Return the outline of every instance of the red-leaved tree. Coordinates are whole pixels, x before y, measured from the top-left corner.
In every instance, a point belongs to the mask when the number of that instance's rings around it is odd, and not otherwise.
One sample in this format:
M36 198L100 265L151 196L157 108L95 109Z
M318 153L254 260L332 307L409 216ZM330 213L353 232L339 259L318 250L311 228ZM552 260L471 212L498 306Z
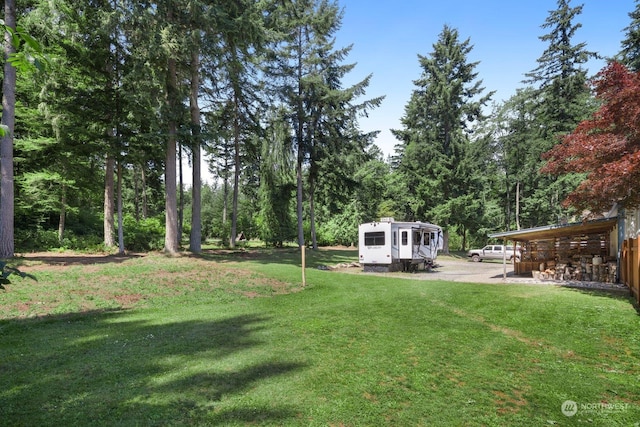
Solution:
M640 105L640 73L629 72L621 63L613 62L601 71L592 81L596 96L601 102L601 106L591 119L581 122L572 133L564 137L560 143L542 156L549 162L542 168L542 172L558 175L574 172L586 174L586 179L562 202L566 206L572 206L580 210L588 210L595 213L608 211L616 202L623 207L640 207Z

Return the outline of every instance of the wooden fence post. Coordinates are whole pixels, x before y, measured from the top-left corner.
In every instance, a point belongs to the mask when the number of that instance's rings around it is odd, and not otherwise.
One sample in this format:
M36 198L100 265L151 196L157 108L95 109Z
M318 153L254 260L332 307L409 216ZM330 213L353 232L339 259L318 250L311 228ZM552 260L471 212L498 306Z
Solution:
M630 259L630 264L632 271L632 273L629 279L633 287L633 293L636 298L636 302L640 305L640 239L629 239L631 248Z

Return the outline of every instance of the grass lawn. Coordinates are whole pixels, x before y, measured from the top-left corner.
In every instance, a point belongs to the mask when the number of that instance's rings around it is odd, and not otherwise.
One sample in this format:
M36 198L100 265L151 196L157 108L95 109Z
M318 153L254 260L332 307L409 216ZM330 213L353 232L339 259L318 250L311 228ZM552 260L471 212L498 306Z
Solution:
M0 298L0 425L15 426L289 425L294 426L533 426L553 425L638 426L640 422L640 317L628 298L542 285L488 285L387 278L356 272L344 273L314 269L319 264L331 265L357 259L356 251L323 250L309 253L306 288L300 288L299 256L291 249L207 253L201 257L149 255L142 257L95 259L95 263L72 257L64 266L54 260L17 260L21 269L37 276L38 282L15 277Z

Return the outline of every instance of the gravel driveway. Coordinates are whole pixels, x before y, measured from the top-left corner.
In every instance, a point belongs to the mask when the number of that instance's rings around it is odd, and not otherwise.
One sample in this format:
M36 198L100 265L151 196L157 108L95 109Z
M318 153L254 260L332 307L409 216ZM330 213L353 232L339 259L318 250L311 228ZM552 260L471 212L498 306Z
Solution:
M477 262L465 260L439 257L437 261L437 267L429 271L420 270L413 273L398 272L388 273L380 273L368 272L364 274L380 275L415 279L420 280L442 280L460 282L485 283L503 283L504 266L502 262L489 261ZM526 281L527 277L522 277L514 276L512 264L506 264L507 282L518 283L522 283Z
M386 276L420 280L443 280L457 282L500 284L531 284L564 286L578 288L610 291L626 295L630 293L629 288L624 285L595 282L564 282L553 280L546 280L534 279L531 275L515 276L513 269L513 264L506 263L506 279L504 275L505 270L503 262L494 261L473 262L469 260L444 257L439 257L437 261L438 267L430 271L420 270L414 273L395 272L391 273L361 273L363 274L382 275Z

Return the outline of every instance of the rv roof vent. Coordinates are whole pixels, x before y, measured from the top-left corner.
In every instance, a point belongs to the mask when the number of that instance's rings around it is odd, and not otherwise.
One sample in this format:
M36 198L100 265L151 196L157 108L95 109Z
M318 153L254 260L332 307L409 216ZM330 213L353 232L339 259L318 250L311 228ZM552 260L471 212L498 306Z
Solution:
M382 217L380 220L380 222L394 222L394 218L392 217Z

